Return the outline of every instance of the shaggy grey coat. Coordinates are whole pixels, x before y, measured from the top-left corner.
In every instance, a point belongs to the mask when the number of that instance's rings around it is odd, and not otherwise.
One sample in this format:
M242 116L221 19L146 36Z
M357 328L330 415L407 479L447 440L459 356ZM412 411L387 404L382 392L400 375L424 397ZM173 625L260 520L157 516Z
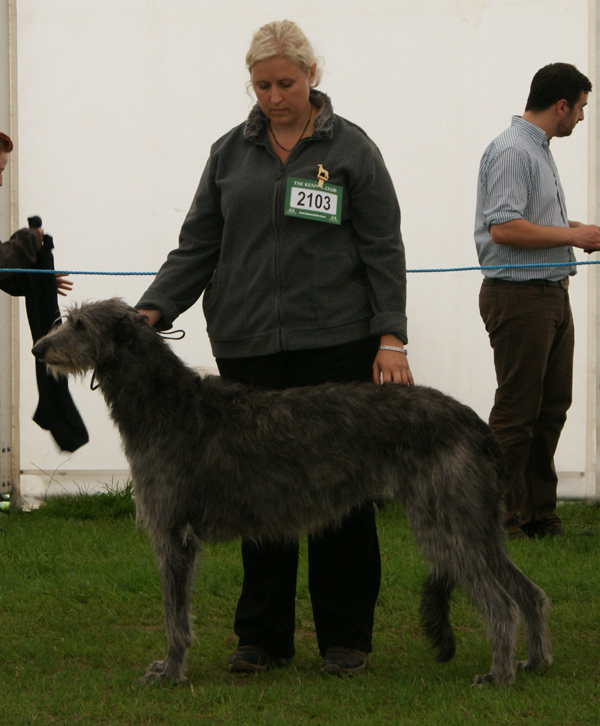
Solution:
M527 628L528 659L522 667L541 673L551 662L545 613L547 598L510 560L505 547L501 507L502 456L489 427L469 408L430 387L364 384L332 384L281 391L263 391L209 377L203 379L185 365L137 312L118 299L72 307L65 322L35 344L33 354L57 374L82 374L92 369L123 439L143 519L153 539L162 580L168 648L165 659L152 664L144 680L183 679L186 656L192 639L189 613L194 566L201 541L293 538L342 520L352 508L370 499L399 499L404 505L415 536L431 568L423 589L421 613L425 631L438 651L438 661L450 660L455 648L449 616L449 597L455 584L464 586L488 622L493 654L490 672L476 680L509 683L513 678L519 610Z

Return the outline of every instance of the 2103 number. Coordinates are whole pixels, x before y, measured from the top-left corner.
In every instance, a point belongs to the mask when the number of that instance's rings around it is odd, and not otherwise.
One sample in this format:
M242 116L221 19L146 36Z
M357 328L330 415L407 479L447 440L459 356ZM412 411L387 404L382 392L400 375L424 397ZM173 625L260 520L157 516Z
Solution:
M331 197L326 194L307 192L300 190L298 193L295 206L319 210L330 211L331 209Z

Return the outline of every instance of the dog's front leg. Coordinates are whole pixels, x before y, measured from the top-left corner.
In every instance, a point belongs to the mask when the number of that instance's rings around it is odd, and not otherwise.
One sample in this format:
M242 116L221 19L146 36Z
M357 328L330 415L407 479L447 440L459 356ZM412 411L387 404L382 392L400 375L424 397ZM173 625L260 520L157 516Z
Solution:
M187 532L162 535L156 539L155 545L162 585L164 610L167 640L167 652L164 660L155 662L150 665L148 672L139 682L145 683L168 680L179 682L186 680L184 673L187 654L192 641L192 632L190 620L190 608L195 562L199 547L198 540Z

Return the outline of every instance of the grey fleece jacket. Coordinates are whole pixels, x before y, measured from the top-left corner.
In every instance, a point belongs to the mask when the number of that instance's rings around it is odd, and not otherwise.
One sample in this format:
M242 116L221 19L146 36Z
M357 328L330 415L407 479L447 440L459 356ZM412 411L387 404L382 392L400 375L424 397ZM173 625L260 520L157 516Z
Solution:
M160 310L163 317L158 326L165 330L204 293L203 307L214 356L225 358L265 355L281 351L326 347L393 332L406 343L406 271L404 250L400 230L400 211L393 185L378 148L359 127L334 114L328 96L312 89L311 100L320 110L315 123L315 133L295 146L284 165L273 152L266 134L266 118L256 105L245 122L214 143L190 210L180 233L179 246L172 251L136 307ZM343 187L341 225L283 215L287 177L315 181L319 163L329 172L329 183Z

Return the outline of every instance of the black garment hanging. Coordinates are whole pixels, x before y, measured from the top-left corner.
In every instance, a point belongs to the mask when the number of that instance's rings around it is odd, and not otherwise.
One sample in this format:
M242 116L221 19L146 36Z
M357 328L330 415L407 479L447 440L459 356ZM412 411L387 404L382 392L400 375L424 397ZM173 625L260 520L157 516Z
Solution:
M45 365L35 360L36 376L39 396L38 405L33 417L34 422L45 430L49 430L61 450L72 452L88 442L89 436L84 423L71 397L66 378L56 379L47 372ZM60 318L55 275L47 273L15 273L8 277L0 280L0 288L12 296L24 296L29 325L34 343L44 336ZM37 269L54 270L53 238L49 235L44 234L42 247L32 268Z

